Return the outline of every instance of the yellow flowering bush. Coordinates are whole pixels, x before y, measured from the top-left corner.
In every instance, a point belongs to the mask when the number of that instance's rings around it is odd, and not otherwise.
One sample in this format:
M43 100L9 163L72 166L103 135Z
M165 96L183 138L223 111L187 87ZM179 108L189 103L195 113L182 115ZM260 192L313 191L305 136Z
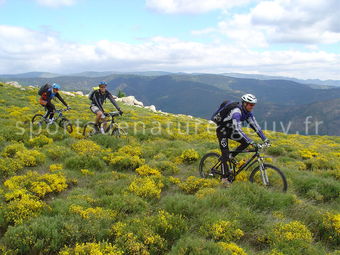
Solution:
M237 228L236 223L230 221L220 220L210 226L208 226L208 236L210 237L216 241L220 241L229 242L240 239L244 234L244 233L241 229Z
M227 250L227 254L234 255L247 255L247 253L241 248L236 244L231 242L231 243L220 242L218 243L226 252Z
M178 185L182 190L189 194L193 194L197 192L198 190L202 188L215 187L218 185L219 185L219 181L215 179L206 179L200 178L193 176L189 176L187 179L179 184Z
M91 171L87 169L82 169L80 170L83 175L88 176L94 175L94 172Z
M305 241L310 243L313 239L312 234L309 230L305 225L298 221L292 221L292 222L285 224L281 223L277 224L274 228L274 240L279 241L289 241L298 240Z
M121 147L118 151L119 154L124 154L122 155L127 154L133 156L139 156L137 157L141 156L142 152L141 153L141 148L137 146L134 146L129 145Z
M108 209L104 209L100 207L90 208L85 209L81 206L77 205L71 205L69 209L70 211L71 212L80 215L83 219L96 218L116 218L117 214L117 212Z
M101 146L90 140L86 140L84 139L76 142L71 146L74 151L81 155L85 155L94 156L101 152L102 151Z
M32 195L24 194L23 193L20 197L12 200L7 203L4 209L4 216L7 222L16 224L20 224L22 223L29 218L37 216L45 205L45 203L41 201L36 197Z
M41 147L45 145L53 143L53 139L51 138L49 138L44 135L39 135L39 136L32 138L28 140L28 145L32 147Z
M304 150L299 150L298 152L303 159L311 159L318 156L319 154L319 153L312 151L311 151L307 149L302 149Z
M55 172L63 169L63 164L51 164L49 167L49 171L51 172Z
M198 160L200 156L199 155L194 149L190 149L183 151L180 157L183 162L188 163L192 163Z
M104 160L110 164L113 167L117 169L126 170L134 170L145 163L145 160L140 158L139 156L122 155L114 153L111 153L104 157Z
M156 178L146 177L142 177L138 178L135 178L129 186L128 190L143 198L160 198L160 193L161 195L162 187L165 185L159 180L154 179Z
M6 176L11 175L24 168L24 164L21 160L10 158L0 158L0 174Z
M8 145L4 148L2 154L0 154L4 157L8 157L13 158L16 154L17 152L21 151L25 151L26 149L23 143L15 143Z
M152 168L148 165L143 165L141 166L135 170L140 176L147 176L151 175L159 177L161 176L161 174L159 170Z
M340 241L340 214L334 214L327 212L323 217L323 223L329 233L330 231L329 239L331 239L335 241L335 243Z
M178 178L171 176L167 179L170 181L170 182L177 185L181 183L181 180Z
M15 156L15 158L20 160L26 167L33 167L38 165L39 164L44 162L45 160L45 155L42 153L36 150L27 150L23 151L18 151Z
M68 247L63 248L59 253L59 255L122 255L125 253L124 252L120 250L114 245L110 243L102 242L104 243L89 243L91 242L87 243L76 244L75 247L70 248Z

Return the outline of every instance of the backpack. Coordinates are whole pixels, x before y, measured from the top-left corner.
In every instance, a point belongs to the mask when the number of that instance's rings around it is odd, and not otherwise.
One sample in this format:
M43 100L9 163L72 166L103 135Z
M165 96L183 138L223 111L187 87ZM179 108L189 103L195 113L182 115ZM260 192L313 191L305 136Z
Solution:
M232 102L229 100L227 100L223 102L222 103L219 107L213 114L211 118L212 121L218 125L218 126L222 124L223 120L231 110L238 106L239 102Z
M41 86L38 92L38 95L42 96L43 93L48 91L52 86L50 84L46 84L42 86Z

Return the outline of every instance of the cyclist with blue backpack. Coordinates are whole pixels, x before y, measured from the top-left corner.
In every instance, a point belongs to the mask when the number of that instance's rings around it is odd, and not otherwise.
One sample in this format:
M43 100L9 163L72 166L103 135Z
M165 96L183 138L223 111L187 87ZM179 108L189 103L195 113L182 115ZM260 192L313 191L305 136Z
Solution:
M40 96L39 102L42 106L46 108L47 110L46 115L45 113L44 118L49 119L50 123L52 122L52 119L54 115L55 110L56 110L55 106L51 101L54 97L58 98L67 108L67 109L71 109L70 108L60 95L59 91L61 87L58 83L53 83L53 85L46 84L39 89L38 93L41 97Z
M219 141L219 145L221 150L222 155L221 159L224 170L223 172L227 174L229 172L233 170L228 168L228 166L226 162L229 158L232 162L236 163L235 158L238 153L233 153L229 155L228 140L229 139L239 142L241 144L235 149L238 151L244 150L250 145L257 147L257 144L253 141L243 132L242 127L242 122L246 120L250 126L264 142L269 144L269 141L263 133L254 116L252 113L254 107L257 102L257 98L251 94L246 94L241 97L241 102L236 102L226 101L222 103L217 111L213 115L211 119L213 121L217 124L216 134ZM222 178L226 178L229 176L225 176Z

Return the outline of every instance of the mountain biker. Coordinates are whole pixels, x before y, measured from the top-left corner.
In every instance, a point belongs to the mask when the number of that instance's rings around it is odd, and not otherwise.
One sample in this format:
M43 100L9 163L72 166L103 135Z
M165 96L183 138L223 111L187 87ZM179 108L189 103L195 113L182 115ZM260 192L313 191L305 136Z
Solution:
M41 105L47 109L47 113L43 117L47 119L49 116L49 120L50 124L53 120L52 119L54 115L55 110L56 110L55 106L51 101L54 97L58 98L67 108L67 109L71 109L63 99L59 93L59 91L61 87L59 84L55 83L53 83L53 85L44 92L42 92L39 102Z
M228 165L226 163L228 158L234 163L236 163L235 158L238 153L237 152L231 153L229 156L228 139L230 139L239 142L240 144L236 149L237 151L241 151L245 149L250 145L257 147L258 145L253 141L243 132L242 127L242 122L244 121L248 122L250 126L265 143L269 144L270 142L263 133L254 116L252 113L254 107L257 102L257 98L251 94L246 94L241 97L241 102L236 103L235 107L225 112L221 111L221 124L217 126L216 132L220 147L222 155L221 160L222 161L223 173L229 174L233 169L228 169ZM223 176L222 182L227 176ZM225 172L229 171L229 173Z
M103 108L103 104L107 97L119 112L122 116L123 112L118 105L115 100L111 93L107 90L107 83L103 81L99 83L99 89L95 90L90 93L89 98L91 100L91 104L90 109L96 116L95 122L98 126L101 118L105 119L105 112ZM107 123L108 122L104 121L103 126L101 129L102 134L106 128Z

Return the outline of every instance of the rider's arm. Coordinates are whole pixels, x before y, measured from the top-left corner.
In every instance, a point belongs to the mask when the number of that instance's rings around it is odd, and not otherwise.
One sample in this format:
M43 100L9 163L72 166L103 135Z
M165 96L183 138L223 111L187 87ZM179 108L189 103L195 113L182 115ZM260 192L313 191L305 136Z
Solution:
M250 126L257 134L263 141L266 141L267 139L261 129L255 118L252 113L250 113L248 118L246 120L249 124Z
M236 109L232 110L231 115L233 132L244 138L249 144L253 143L253 141L243 132L242 127L241 116L241 112L238 108L234 108Z
M121 110L117 103L110 92L107 91L108 95L107 97L108 97L111 102L116 108L117 110L121 112Z
M68 107L67 103L66 103L60 95L61 94L57 93L54 95L67 107Z

